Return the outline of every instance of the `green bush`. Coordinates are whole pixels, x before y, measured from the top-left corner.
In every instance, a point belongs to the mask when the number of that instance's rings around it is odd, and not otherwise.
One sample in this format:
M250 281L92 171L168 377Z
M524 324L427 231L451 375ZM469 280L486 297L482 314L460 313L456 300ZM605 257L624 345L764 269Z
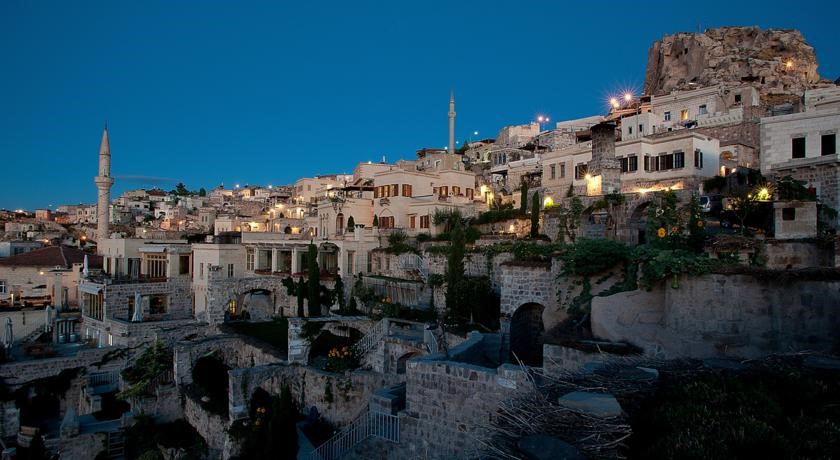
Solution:
M432 240L432 236L428 233L419 233L416 237L416 241L419 243L427 242Z

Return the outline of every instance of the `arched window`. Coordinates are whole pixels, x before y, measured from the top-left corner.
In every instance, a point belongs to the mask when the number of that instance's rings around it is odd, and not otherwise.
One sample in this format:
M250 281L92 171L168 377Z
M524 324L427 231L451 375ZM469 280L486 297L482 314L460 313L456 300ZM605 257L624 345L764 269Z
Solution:
M339 235L343 234L344 228L344 217L343 213L338 213L336 217L335 230L335 235Z

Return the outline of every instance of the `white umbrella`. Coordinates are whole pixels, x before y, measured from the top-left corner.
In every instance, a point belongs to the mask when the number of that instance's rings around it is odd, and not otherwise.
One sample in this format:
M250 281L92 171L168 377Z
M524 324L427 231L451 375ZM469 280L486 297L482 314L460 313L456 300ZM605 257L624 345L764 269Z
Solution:
M7 348L11 348L13 341L13 335L12 322L11 318L7 317L6 319L5 326L4 343Z
M87 253L84 257L82 274L85 278L88 277L89 273L89 262Z
M134 300L134 310L133 315L131 321L134 322L143 322L143 315L142 308L143 306L142 301L142 297L139 293L135 293Z
M52 330L53 314L53 308L49 305L45 307L45 324L44 328L45 332L48 332Z

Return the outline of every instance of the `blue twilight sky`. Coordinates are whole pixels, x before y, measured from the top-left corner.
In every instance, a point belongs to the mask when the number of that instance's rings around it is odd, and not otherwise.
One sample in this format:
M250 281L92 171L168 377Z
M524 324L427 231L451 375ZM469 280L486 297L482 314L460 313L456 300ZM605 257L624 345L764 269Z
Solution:
M98 150L103 123L108 120L112 153L113 197L128 188L160 186L169 189L182 180L191 190L220 184L287 184L304 175L350 172L358 161L411 158L417 148L446 146L449 89L456 90L457 140L479 131L481 137L492 137L504 125L524 123L543 113L557 120L605 112L607 95L625 88L641 89L649 45L664 34L728 25L798 28L816 49L822 76L833 80L840 76L840 44L837 33L838 2L675 2L649 4L598 2L405 1L233 2L187 0L101 1L3 0L0 9L0 208L30 208L94 201Z

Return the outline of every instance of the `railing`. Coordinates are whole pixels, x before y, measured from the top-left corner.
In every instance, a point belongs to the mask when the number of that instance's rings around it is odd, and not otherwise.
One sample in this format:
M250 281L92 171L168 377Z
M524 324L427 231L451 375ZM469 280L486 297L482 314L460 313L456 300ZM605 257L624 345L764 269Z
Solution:
M96 372L88 375L87 382L88 386L100 386L105 385L116 384L119 380L119 372Z
M114 276L106 274L100 274L98 275L91 275L87 277L87 281L95 283L108 285L111 284L126 284L149 283L157 283L170 281L168 277L154 277L146 275L133 276L127 275L118 275Z
M371 411L367 408L347 426L323 444L315 449L309 456L308 460L335 460L342 457L367 438L376 437L396 443L400 443L400 430L399 417L394 415Z
M360 339L353 347L354 356L358 359L360 359L370 351L385 337L388 332L388 325L389 319L385 318L375 324L371 331Z
M408 253L404 254L401 254L399 258L399 265L402 270L414 270L421 278L425 283L428 278L428 264L425 258L413 253Z
M0 328L5 328L6 318L12 318L13 343L20 343L32 339L36 335L45 330L46 318L43 310L22 310L17 312L10 312L0 315ZM4 340L1 333L0 339Z

